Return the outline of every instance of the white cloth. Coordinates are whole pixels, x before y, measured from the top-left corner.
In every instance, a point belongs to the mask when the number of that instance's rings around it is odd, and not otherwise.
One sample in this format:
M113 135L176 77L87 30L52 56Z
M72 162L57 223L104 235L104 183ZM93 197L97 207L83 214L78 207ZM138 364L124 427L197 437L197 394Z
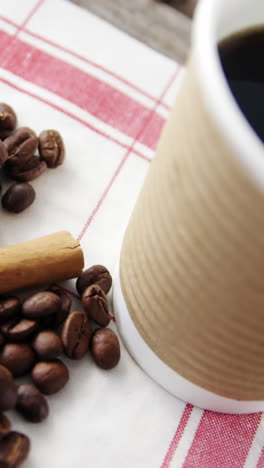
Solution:
M1 245L8 245L64 229L81 238L86 267L99 263L106 265L114 274L124 229L149 166L161 128L168 114L168 108L173 102L180 80L180 71L178 64L157 53L87 12L62 0L9 0L0 4L0 89L1 100L13 106L18 116L18 124L32 127L37 133L46 128L58 129L63 136L66 148L66 161L60 168L48 171L32 183L37 193L36 202L28 209L17 216L1 211ZM27 433L32 441L32 450L24 468L144 468L228 466L226 458L232 447L223 443L223 431L229 431L231 441L236 438L237 428L241 426L239 451L245 453L243 464L235 464L236 456L232 451L233 466L243 466L247 456L251 457L250 468L257 465L263 440L263 426L260 425L255 440L254 435L260 419L260 415L245 419L222 419L218 427L218 415L211 415L174 398L148 377L135 363L122 346L122 356L119 366L111 371L104 371L96 367L89 356L76 362L65 359L70 370L70 381L63 391L49 398L50 415L44 423L36 425L25 422L14 412L9 412L15 429ZM215 428L213 433L203 432L198 441L194 433L207 427L207 420ZM218 462L211 449L215 439L218 444ZM74 292L74 281L68 281L66 286ZM75 299L73 308L78 309L81 304Z

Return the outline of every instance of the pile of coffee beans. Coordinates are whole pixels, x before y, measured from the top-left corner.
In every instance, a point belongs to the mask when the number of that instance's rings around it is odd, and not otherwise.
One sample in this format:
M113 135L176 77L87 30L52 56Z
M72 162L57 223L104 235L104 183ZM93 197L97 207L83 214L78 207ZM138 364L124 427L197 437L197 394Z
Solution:
M69 379L69 370L60 357L63 352L69 359L78 360L84 358L90 351L96 365L105 370L114 368L120 360L120 346L116 334L109 328L105 328L110 322L108 301L106 295L112 286L112 279L108 270L103 265L96 265L84 271L77 280L76 287L82 305L81 310L71 310L72 301L70 295L63 288L54 284L27 297L22 301L16 296L0 296L0 467L13 468L20 466L28 455L30 448L29 438L23 434L12 431L10 422L3 412L14 408L28 421L35 423L41 422L48 417L49 411L48 402L44 395L49 395L59 392L67 383ZM33 383L16 384L14 379L29 374Z
M16 128L17 122L17 118L15 112L8 104L0 103L0 166L7 177L15 181L8 189L2 198L2 205L5 210L14 213L20 213L30 206L34 202L36 195L35 190L29 182L37 178L48 168L55 168L62 164L65 158L65 150L63 140L58 131L54 130L43 130L38 137L33 130L27 127L22 127ZM36 154L37 150L39 154Z

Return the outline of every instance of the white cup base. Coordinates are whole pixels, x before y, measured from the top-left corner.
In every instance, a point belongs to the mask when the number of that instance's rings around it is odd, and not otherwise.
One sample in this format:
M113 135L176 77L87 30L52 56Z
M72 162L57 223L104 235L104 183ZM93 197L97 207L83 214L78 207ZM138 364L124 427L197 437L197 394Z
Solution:
M143 339L137 330L131 318L127 308L121 288L120 279L118 275L114 280L113 295L113 301L114 313L119 331L122 339L128 351L141 368L155 381L165 389L176 397L195 406L205 409L217 412L235 414L244 414L264 411L264 401L239 401L223 397L206 390L184 378L164 363L150 348Z

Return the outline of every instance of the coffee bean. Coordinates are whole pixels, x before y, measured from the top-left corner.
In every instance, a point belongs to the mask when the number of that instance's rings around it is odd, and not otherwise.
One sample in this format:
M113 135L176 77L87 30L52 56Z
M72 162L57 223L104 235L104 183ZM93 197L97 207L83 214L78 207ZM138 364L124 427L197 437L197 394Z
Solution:
M37 423L42 421L47 417L49 413L49 409L48 404L45 398L42 394L34 385L30 384L22 384L18 386L18 397L16 407L17 411L22 414L25 419L31 422Z
M70 296L56 284L52 284L46 289L49 291L53 292L58 295L61 299L61 306L57 313L56 313L54 325L55 327L61 325L65 320L69 314L72 302L72 300Z
M0 296L0 320L5 319L10 319L15 317L19 315L21 308L21 303L18 297L14 296Z
M11 429L11 424L8 418L2 413L0 413L0 439L1 439L10 433Z
M25 162L29 160L34 154L37 149L38 145L38 139L34 131L27 127L20 127L15 131L7 138L4 140L4 144L7 150L9 159L10 161L12 157L13 165L17 164L21 164L21 161Z
M7 322L3 325L1 326L1 330L5 337L6 336L9 340L16 341L22 341L33 334L37 329L38 325L37 321L22 318L18 319L13 319Z
M76 287L79 295L81 296L86 288L94 284L98 284L103 290L106 295L109 291L112 284L112 279L110 274L108 270L104 266L100 265L95 265L84 271L82 273L78 279L77 278Z
M60 309L61 305L61 301L60 297L56 294L52 292L47 291L43 291L30 295L24 302L22 306L22 313L25 317L30 318L39 318L54 314Z
M55 168L62 164L65 158L65 150L63 140L61 136L58 131L54 130L43 130L39 136L39 152L41 157L47 164L48 168Z
M5 378L7 378L13 380L13 376L9 369L3 365L0 364L0 377Z
M0 138L2 142L13 133L13 130L2 129L2 131L0 128Z
M63 344L65 353L69 358L74 359L80 359L87 353L89 346L91 335L91 325L88 319L84 313L77 311L70 313L63 326L61 334Z
M92 355L97 365L102 368L107 370L112 368L116 366L120 359L120 347L118 339L115 333L111 329L107 328L99 328L93 333L91 341L91 349Z
M8 369L10 370L14 377L24 376L33 366L36 360L35 355L32 349L28 344L20 343L6 343L0 352L0 363Z
M63 362L58 359L52 361L46 361L37 363L34 367L32 371L32 379L37 388L43 393L48 395L56 393L62 389L65 386L69 379L69 372L67 368Z
M11 432L5 437L0 441L0 468L17 468L24 462L28 455L30 450L30 442L29 438L25 435L21 433L13 431Z
M0 334L0 350L2 348L6 340L5 339L4 335L1 333Z
M35 191L31 185L27 183L18 183L11 185L2 198L2 205L5 210L15 213L19 213L23 211L31 205L34 201L36 196Z
M17 120L16 115L12 107L7 104L3 103L0 103L0 137L4 136L5 137L9 135L15 128L17 123Z
M12 162L12 158L6 162L5 167L5 172L7 176L17 181L24 182L28 182L33 180L40 176L47 168L46 162L41 160L36 156L32 156L29 160L19 166L13 167L10 163Z
M85 311L88 317L93 320L100 325L104 327L109 324L110 320L108 313L108 304L106 296L102 289L99 285L93 285L86 288L82 296L82 304Z
M13 132L12 130L7 130L3 129L1 130L0 128L0 138L3 143L5 139L10 136Z
M33 340L32 346L35 351L40 359L47 360L51 360L55 359L58 355L62 353L63 349L62 339L54 332L49 330L39 332L37 336Z
M7 159L8 157L8 155L7 151L2 141L0 139L0 166L1 168Z
M10 371L5 367L1 365L0 366L0 411L5 411L14 408L16 404L17 398L17 387L13 379L13 377Z

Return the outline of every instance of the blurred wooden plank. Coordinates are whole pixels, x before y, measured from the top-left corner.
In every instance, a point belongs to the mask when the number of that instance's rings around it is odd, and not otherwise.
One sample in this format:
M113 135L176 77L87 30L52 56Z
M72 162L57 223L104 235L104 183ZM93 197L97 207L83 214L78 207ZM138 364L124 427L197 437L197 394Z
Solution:
M156 0L171 6L184 14L190 16L188 17L192 17L198 0Z
M75 0L71 0L75 3L87 9L139 40L145 43L154 49L182 63L185 61L190 45L190 36L191 20L187 16L168 5L156 0Z

